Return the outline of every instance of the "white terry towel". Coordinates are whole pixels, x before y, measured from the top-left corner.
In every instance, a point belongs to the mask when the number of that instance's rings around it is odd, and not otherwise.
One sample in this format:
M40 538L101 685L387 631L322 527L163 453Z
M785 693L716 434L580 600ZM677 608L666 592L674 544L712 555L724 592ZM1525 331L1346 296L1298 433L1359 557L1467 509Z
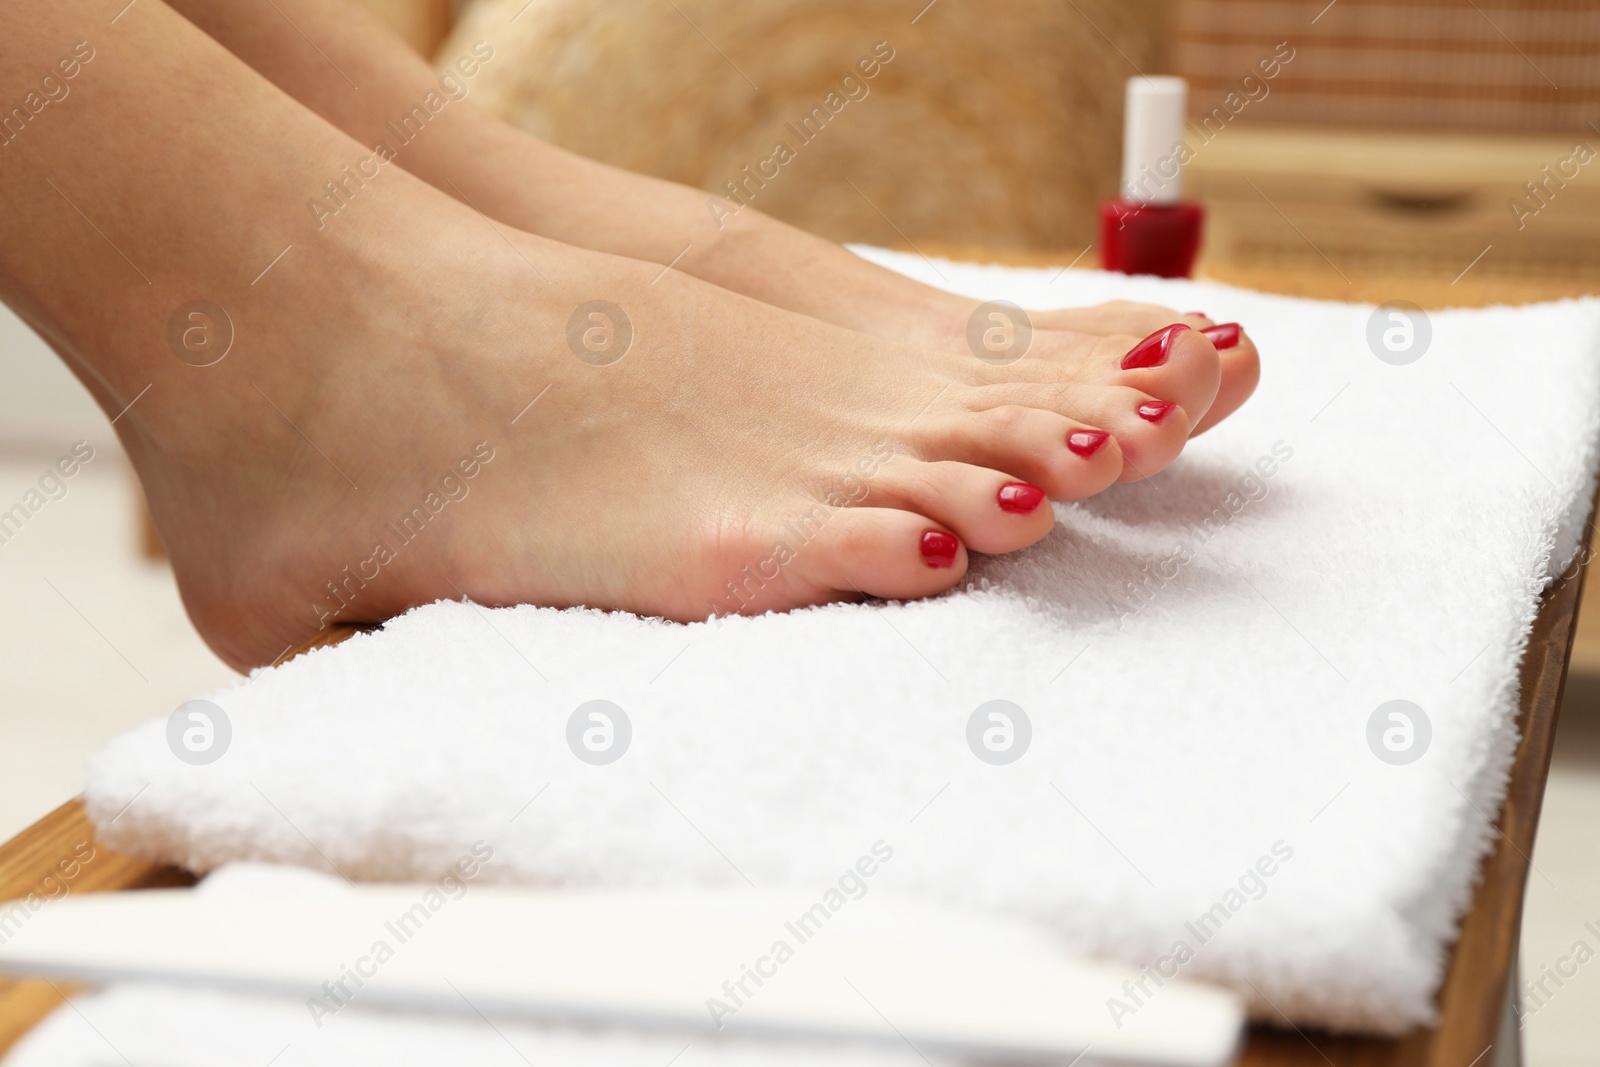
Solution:
M164 720L119 737L91 761L87 806L108 846L204 871L231 859L261 859L335 869L354 879L430 879L480 839L495 849L485 878L563 884L745 884L853 892L891 886L1038 919L1081 950L1237 987L1260 1017L1390 1034L1425 1021L1501 799L1515 739L1516 668L1541 591L1575 554L1594 483L1600 408L1600 301L1431 313L1422 357L1404 366L1377 358L1384 330L1406 327L1369 307L1288 299L1196 283L947 264L875 253L883 262L980 297L1040 306L1139 298L1246 323L1266 359L1259 395L1161 475L1057 510L1058 528L1030 551L976 562L960 591L928 602L852 605L686 626L616 614L440 603L211 695L232 724L225 754L199 767L174 757ZM574 711L594 699L620 706L632 731L623 755L607 765L580 760L585 725ZM1006 744L1004 725L979 707L1011 701L1013 763L995 763L985 743ZM868 881L846 875L878 842L894 853ZM1397 720L1379 706L1399 699L1420 708ZM1138 991L1108 1012L1138 1010Z

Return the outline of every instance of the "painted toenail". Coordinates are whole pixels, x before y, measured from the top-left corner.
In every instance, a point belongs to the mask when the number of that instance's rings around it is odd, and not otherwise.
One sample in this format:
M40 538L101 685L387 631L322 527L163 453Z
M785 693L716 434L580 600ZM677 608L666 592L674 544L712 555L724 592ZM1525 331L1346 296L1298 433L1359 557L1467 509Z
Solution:
M921 536L920 551L927 565L934 568L948 568L954 565L960 546L958 539L951 534L936 530L928 530Z
M1067 444L1070 451L1082 457L1087 458L1095 454L1105 443L1110 437L1109 433L1099 430L1079 430L1069 434L1067 438Z
M1025 514L1034 512L1045 497L1044 491L1027 483L1013 482L1002 486L998 494L998 502L1001 509L1010 513Z
M1220 351L1237 347L1242 332L1239 323L1228 323L1205 328L1200 332Z
M1181 323L1175 323L1158 330L1141 341L1128 352L1121 361L1121 368L1125 370L1155 367L1166 363L1174 340L1177 335L1190 329L1188 325Z
M1152 423L1159 423L1178 405L1169 401L1155 401L1141 404L1137 407L1138 416Z
M1186 317L1191 317L1210 318L1204 311L1189 311L1182 314Z

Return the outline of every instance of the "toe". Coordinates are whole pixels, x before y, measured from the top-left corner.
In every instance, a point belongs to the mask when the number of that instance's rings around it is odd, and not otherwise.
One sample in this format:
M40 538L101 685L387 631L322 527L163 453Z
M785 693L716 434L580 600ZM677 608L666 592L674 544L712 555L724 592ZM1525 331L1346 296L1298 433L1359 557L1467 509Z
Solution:
M904 458L885 467L871 482L865 506L897 508L921 514L952 530L970 550L987 553L1003 553L1022 548L1044 537L1054 522L1045 490L1000 471L960 462L926 462Z
M982 387L963 395L962 400L975 411L1011 406L1048 407L1082 425L1108 431L1120 450L1122 463L1118 481L1132 481L1147 477L1168 466L1182 451L1194 421L1177 402L1122 386L1073 385L1051 388L1021 383Z
M1051 364L1071 380L1087 383L1128 386L1181 405L1194 424L1193 434L1205 431L1229 415L1249 398L1260 379L1259 355L1251 339L1237 322L1217 322L1201 310L1181 312L1157 305L1116 301L1092 307L1031 312L1034 333L1027 359L1003 369L1005 381L1044 381L1047 377L1036 370L1038 364Z
M1190 435L1193 422L1185 409L1172 401L1124 389L1107 389L1103 398L1104 412L1094 405L1095 415L1122 443L1124 454L1124 468L1118 480L1125 482L1146 478L1164 469L1180 455Z
M916 512L890 508L850 507L839 510L797 554L795 562L801 576L814 586L848 596L858 594L891 599L912 599L937 594L954 586L967 572L968 552L954 532Z
M1031 362L1046 361L1062 369L1066 380L1095 385L1124 385L1179 404L1188 412L1204 414L1213 405L1221 384L1221 359L1209 336L1183 323L1170 323L1146 335L1054 333L1038 335ZM1022 380L1033 375L1016 374L1009 380Z
M1204 432L1239 408L1253 393L1260 379L1260 363L1258 350L1246 332L1237 323L1227 323L1204 330L1218 352L1220 368L1218 392L1211 406L1197 424L1194 433Z
M999 404L983 410L969 410L933 420L917 427L921 434L912 446L923 459L971 464L1044 489L1050 499L1064 501L1083 499L1114 484L1124 470L1121 450L1117 441L1103 429L1043 408L1041 397L1060 390L1035 388L1027 394L1031 404ZM981 551L994 551L974 543Z
M1221 361L1217 349L1207 334L1181 323L1166 325L1137 341L1123 334L1106 337L1098 347L1097 360L1102 366L1114 365L1115 371L1101 377L1107 383L1127 386L1157 398L1176 402L1195 418L1203 417L1214 404L1221 384Z

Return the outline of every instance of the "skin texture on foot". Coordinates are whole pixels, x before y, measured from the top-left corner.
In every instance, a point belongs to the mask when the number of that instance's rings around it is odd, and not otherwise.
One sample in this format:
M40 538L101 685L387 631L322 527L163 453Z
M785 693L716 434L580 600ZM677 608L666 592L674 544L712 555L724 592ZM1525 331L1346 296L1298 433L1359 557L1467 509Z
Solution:
M427 270L395 270L414 255L329 257L279 281L282 291L240 323L263 332L263 360L206 367L208 404L253 429L247 449L218 454L215 442L171 456L132 448L196 623L231 662L259 663L333 619L380 620L421 602L463 596L488 604L589 605L690 620L872 596L909 599L948 590L965 574L969 551L1008 552L1039 540L1054 522L1044 496L1068 501L1100 491L1135 468L1156 472L1179 454L1190 427L1184 408L1127 385L1085 384L1040 361L996 369L967 358L898 346L769 306L654 267L514 234L508 247L431 191L404 189L400 213L414 236L429 213ZM140 416L158 437L177 436L175 396L149 397ZM1073 435L1106 427L1110 435L1088 454L1070 447ZM581 317L573 346L573 311L604 292L603 318ZM334 296L356 277L366 310ZM356 247L379 245L383 220ZM1140 412L1152 403L1166 408L1156 421ZM306 360L321 345L338 357Z
M1061 335L1059 352L995 367L966 354L911 346L730 292L678 271L515 231L393 166L355 186L332 217L308 214L305 203L371 152L297 104L155 0L127 9L109 32L92 0L62 0L7 12L12 48L0 61L0 93L24 93L32 71L95 32L99 43L68 98L8 146L0 183L0 292L62 355L108 413L140 477L192 619L216 652L239 668L269 662L333 621L376 622L433 599L467 597L484 604L584 605L687 620L860 598L934 596L960 581L972 552L1009 552L1043 538L1054 518L1044 499L1075 500L1169 465L1222 388L1222 359L1201 331L1181 327L1144 341L1086 321Z
M414 139L397 148L396 162L424 180L508 225L577 246L667 265L734 292L862 332L930 349L968 353L967 326L978 302L912 281L746 206L729 215L729 204L705 192L618 170L543 143L479 111L467 97L442 109ZM391 124L439 87L439 77L355 0L274 0L273 5L235 0L172 0L177 9L290 94L364 144L398 143ZM1112 335L1128 345L1175 321L1199 328L1215 325L1209 318L1150 305L1116 302L1092 308L1032 312L1032 357L1079 367L1082 354ZM1190 405L1196 434L1214 425L1248 399L1259 379L1259 353L1242 330L1220 352L1218 388L1206 407Z

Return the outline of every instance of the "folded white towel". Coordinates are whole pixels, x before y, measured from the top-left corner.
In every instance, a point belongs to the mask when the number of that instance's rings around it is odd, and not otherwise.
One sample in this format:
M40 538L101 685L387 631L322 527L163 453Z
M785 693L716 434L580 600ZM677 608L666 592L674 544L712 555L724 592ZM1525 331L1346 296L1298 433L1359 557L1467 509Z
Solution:
M107 845L201 870L246 857L334 868L354 879L432 878L480 839L494 849L483 878L570 884L754 884L850 894L892 885L1035 918L1081 949L1151 966L1152 980L1107 1011L1133 1011L1173 972L1235 985L1264 1017L1391 1033L1425 1020L1501 800L1513 744L1517 668L1540 591L1574 554L1593 486L1600 412L1600 301L1431 313L1422 358L1403 366L1376 356L1407 327L1372 308L1261 295L1208 284L946 264L874 253L897 268L981 297L1034 306L1139 298L1245 322L1266 360L1259 395L1161 475L1058 510L1057 530L1032 550L977 562L959 592L924 603L851 605L687 626L595 612L440 603L211 695L232 724L226 752L203 766L174 757L163 720L117 738L90 763L88 807ZM606 724L576 709L600 699L623 709L611 713L614 762L597 763L582 741L605 744ZM1006 724L980 705L1011 702L1008 753Z

